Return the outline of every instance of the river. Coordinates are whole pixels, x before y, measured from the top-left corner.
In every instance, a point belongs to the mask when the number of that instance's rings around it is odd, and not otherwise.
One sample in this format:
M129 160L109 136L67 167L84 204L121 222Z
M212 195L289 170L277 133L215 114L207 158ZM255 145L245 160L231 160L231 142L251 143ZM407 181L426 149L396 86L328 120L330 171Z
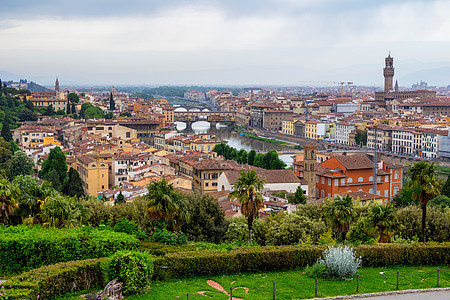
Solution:
M253 149L257 152L266 152L270 150L285 151L293 150L293 148L282 145L256 140L243 135L240 135L232 130L231 127L219 123L215 127L211 127L209 122L204 121L192 123L192 128L186 130L186 124L182 122L175 122L177 128L180 132L193 133L197 134L202 133L213 133L219 138L227 142L228 145L235 148L239 150L244 149L248 152ZM289 155L280 155L280 159L282 159L288 166L292 166L293 158Z

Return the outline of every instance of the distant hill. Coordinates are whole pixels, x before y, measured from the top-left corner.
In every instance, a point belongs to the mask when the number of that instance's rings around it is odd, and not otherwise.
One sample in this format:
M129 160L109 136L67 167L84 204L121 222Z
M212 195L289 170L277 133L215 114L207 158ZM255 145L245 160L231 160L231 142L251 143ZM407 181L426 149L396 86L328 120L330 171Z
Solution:
M424 69L413 72L399 78L399 83L403 85L410 85L419 81L423 80L427 82L429 86L445 86L450 85L450 66L443 67L430 69Z
M34 82L30 82L29 84L28 82L28 90L33 91L51 91L51 90Z
M21 79L20 82L21 86L23 86L19 88L24 88L29 90L32 91L51 91L51 90L34 82L28 82L27 80ZM7 86L11 86L14 83L18 83L11 80L12 81L5 81L3 82L7 84ZM16 87L17 89L17 85L12 87ZM26 85L26 87L24 86L22 85Z

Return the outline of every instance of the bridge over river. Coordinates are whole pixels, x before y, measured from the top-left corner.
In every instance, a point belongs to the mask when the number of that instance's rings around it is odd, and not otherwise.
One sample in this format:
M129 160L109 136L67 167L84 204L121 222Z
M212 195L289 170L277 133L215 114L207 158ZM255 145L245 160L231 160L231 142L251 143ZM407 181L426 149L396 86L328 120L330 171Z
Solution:
M236 119L236 113L229 111L220 112L208 111L174 111L174 122L185 122L187 127L190 127L192 123L200 121L205 121L209 122L214 127L217 123L224 122L235 123Z

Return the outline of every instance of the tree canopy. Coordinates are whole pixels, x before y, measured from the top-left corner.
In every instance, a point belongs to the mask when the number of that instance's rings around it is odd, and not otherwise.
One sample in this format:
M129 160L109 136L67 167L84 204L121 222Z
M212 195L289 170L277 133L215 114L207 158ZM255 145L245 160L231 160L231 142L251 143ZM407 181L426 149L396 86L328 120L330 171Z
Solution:
M241 211L243 215L247 217L248 229L248 240L250 244L252 240L251 235L254 217L255 218L257 215L260 207L262 203L262 196L260 192L263 188L264 184L264 181L260 179L254 170L249 171L241 171L240 176L235 183L233 187L233 191L229 194L230 199L236 199L240 202L241 206Z
M55 188L60 187L64 184L67 179L67 164L65 155L59 147L54 147L56 148L51 149L49 154L46 160L42 164L41 170L39 172L39 177L47 180L53 183Z

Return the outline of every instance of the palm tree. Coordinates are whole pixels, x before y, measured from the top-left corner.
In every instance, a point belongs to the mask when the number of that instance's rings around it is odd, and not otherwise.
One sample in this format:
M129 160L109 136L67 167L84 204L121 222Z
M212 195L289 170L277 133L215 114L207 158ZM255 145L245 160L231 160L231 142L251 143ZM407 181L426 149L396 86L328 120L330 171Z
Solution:
M185 221L188 217L186 209L185 209L180 195L175 190L172 184L170 184L164 177L162 180L153 182L148 185L148 194L144 196L148 203L148 214L149 218L156 221L169 222L175 229L179 229L181 227L181 223Z
M347 233L354 216L354 209L353 198L348 194L344 197L338 196L333 200L326 206L326 211L328 216L332 223L332 225L337 232L341 234L342 240L344 242Z
M248 240L251 244L251 232L254 219L258 212L263 200L260 192L264 185L264 181L260 179L254 170L250 171L241 171L240 176L237 180L233 187L233 191L231 192L229 196L231 200L236 199L241 203L241 211L243 215L247 217L248 229Z
M397 229L395 209L393 205L388 205L380 203L376 203L369 208L368 214L368 218L371 224L377 229L380 236L380 243L389 243L391 235L392 235L393 231Z
M435 180L436 171L436 167L433 162L432 164L422 161L416 163L409 168L410 180L408 186L413 189L412 198L416 201L420 201L422 208L422 241L425 243L427 239L426 236L426 208L429 201L436 196L440 195L439 182Z
M20 195L20 191L15 184L10 183L8 180L4 178L0 180L0 223L6 223L9 217L17 206L17 199Z

